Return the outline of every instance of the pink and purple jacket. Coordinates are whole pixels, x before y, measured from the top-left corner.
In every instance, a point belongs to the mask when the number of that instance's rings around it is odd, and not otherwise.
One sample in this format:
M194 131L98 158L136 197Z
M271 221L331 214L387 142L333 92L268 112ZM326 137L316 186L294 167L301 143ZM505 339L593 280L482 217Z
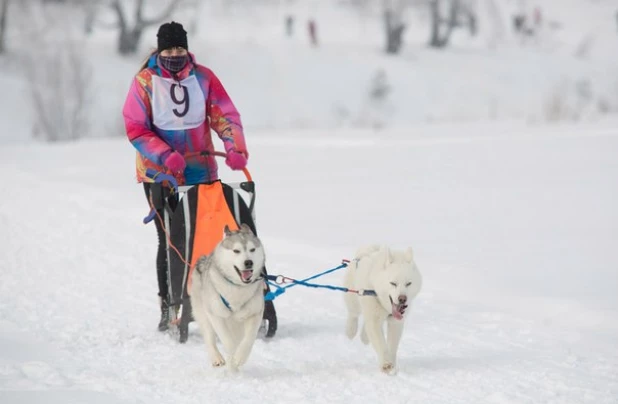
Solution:
M214 130L222 141L226 152L234 150L248 155L239 113L219 80L211 70L195 62L194 56L190 53L190 63L174 78L180 81L194 74L204 95L206 120L198 127L180 130L163 130L154 125L152 113L153 76L172 78L171 73L157 65L157 53L149 58L146 68L137 74L133 81L124 105L123 112L127 136L137 151L137 182L151 182L152 180L145 175L146 169L151 168L158 171L165 172L163 161L174 150L185 156L186 168L182 175L175 175L180 184L191 185L218 180L218 168L214 156L195 156L200 152L214 152L210 129Z

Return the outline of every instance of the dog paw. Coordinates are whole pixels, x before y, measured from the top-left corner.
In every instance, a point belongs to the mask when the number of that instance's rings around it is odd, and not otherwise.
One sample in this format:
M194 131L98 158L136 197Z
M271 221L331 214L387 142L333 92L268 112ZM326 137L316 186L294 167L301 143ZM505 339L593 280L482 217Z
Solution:
M223 358L224 357L217 357L219 358L215 358L212 362L212 366L215 367L221 367L225 366L226 362Z
M232 360L231 360L228 368L231 372L235 373L239 372L239 367L240 365Z
M381 369L382 372L389 375L395 375L397 372L397 370L394 364L389 362L387 362L382 364Z
M236 370L246 362L246 358L242 357L238 355L236 355L232 357L230 361L230 366L231 368Z

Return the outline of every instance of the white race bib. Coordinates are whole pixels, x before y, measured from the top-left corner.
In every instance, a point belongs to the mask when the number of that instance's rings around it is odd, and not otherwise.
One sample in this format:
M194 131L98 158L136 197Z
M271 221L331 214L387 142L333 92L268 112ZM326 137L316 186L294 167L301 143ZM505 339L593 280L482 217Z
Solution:
M157 127L164 130L181 130L194 128L200 126L205 120L205 98L197 79L194 75L186 78L179 83L175 80L152 75L152 82L153 87L152 100L153 123Z

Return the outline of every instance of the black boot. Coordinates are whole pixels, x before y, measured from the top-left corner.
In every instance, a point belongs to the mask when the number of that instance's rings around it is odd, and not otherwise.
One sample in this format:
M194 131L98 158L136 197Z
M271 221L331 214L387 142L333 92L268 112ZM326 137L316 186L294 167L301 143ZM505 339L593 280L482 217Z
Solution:
M167 331L169 328L170 319L169 316L169 311L170 309L168 304L168 300L165 298L161 298L161 305L160 303L161 315L160 320L158 326L158 330L161 332Z
M271 338L275 336L277 329L277 318L275 309L274 304L272 300L265 301L265 306L264 310L263 319L267 321L267 328L265 336L267 338Z

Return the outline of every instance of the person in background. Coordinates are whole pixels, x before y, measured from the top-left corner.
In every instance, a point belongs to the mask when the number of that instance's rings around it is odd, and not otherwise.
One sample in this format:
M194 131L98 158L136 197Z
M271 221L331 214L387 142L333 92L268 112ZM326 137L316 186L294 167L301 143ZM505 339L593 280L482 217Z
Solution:
M308 29L310 40L312 46L316 47L318 46L317 29L317 25L315 20L311 18L308 22Z
M287 15L285 21L286 30L286 34L288 37L292 37L294 32L294 17L291 15Z

